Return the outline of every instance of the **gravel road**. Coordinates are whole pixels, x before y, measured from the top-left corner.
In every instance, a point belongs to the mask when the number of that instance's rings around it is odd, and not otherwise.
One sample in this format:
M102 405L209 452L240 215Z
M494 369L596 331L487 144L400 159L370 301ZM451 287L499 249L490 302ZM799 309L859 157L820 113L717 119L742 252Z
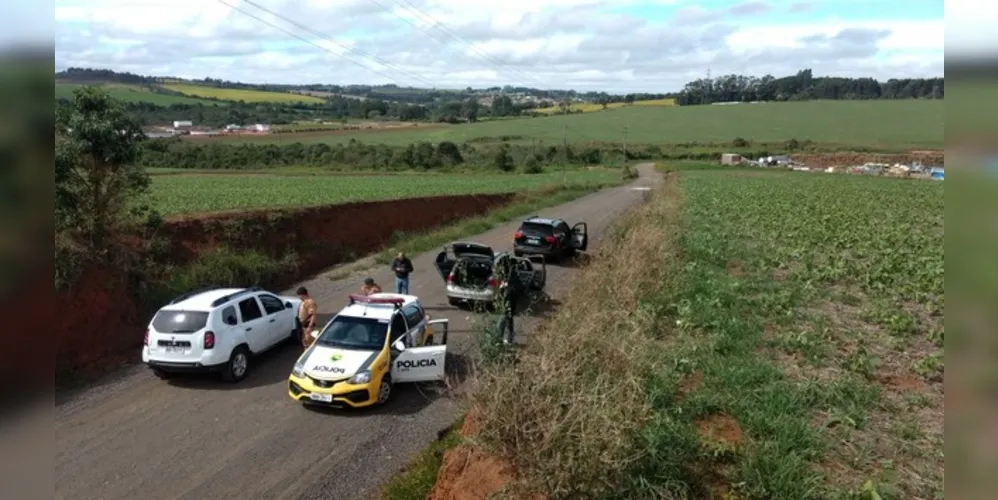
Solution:
M60 397L56 407L56 498L113 500L118 499L338 499L371 498L380 486L451 423L461 411L458 379L451 390L437 386L400 386L391 402L383 408L359 411L315 411L296 404L286 394L286 378L301 349L297 346L282 346L256 360L253 373L241 383L232 386L210 378L187 377L167 383L155 378L143 366L134 366L93 387ZM539 215L563 218L570 223L588 222L591 252L613 220L644 197L641 189L659 182L660 176L650 164L639 165L640 178L627 185L601 191L560 206L542 210ZM440 276L433 266L436 250L411 257L416 270L411 277L410 292L420 297L433 317L451 319L450 342L455 361L461 361L473 342L471 313L447 305ZM323 321L346 304L348 295L360 288L359 276L337 281L324 274L304 283L316 298ZM576 271L570 264L548 266L548 294L555 302L564 295ZM481 234L464 237L508 250L518 221ZM517 343L528 341L532 324L537 318L526 317L517 321ZM388 292L394 284L387 266L369 272Z

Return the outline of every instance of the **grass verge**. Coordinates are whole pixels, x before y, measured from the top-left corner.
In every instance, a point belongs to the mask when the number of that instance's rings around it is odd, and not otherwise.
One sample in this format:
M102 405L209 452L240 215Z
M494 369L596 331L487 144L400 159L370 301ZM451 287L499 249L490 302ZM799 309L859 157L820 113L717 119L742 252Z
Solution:
M409 463L404 472L396 476L382 487L381 496L382 500L425 500L435 483L445 452L455 447L463 441L459 431L463 421L463 417L440 434L439 438L422 451L418 456Z
M399 249L404 249L408 254L413 255L433 249L447 243L467 236L481 233L541 209L566 203L604 188L619 184L619 182L602 181L567 185L563 187L552 187L526 193L516 198L512 203L484 215L466 218L441 228L421 233L396 232L392 235L390 248L376 254L375 259L376 264L389 264Z
M629 212L612 231L604 249L579 274L568 297L532 337L516 363L489 365L479 375L480 386L475 391L473 404L480 414L478 438L484 445L515 468L523 484L521 493L540 490L551 498L614 497L625 491L633 467L649 458L642 448L642 430L652 415L645 394L646 381L657 363L656 333L660 331L655 304L647 299L672 285L675 221L679 204L674 176L667 176L664 186L651 196L651 202Z

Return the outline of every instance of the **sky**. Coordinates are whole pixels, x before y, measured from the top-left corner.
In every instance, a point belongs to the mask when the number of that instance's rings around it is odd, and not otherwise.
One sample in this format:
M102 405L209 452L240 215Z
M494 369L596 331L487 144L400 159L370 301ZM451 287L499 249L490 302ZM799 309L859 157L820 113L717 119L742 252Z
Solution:
M944 42L954 51L998 50L998 36L993 28L998 12L984 0L947 1L947 20L957 16L968 29L953 30L946 37L943 0L771 0L767 1L685 0L54 0L55 68L80 67L104 68L147 75L221 79L260 83L397 84L403 86L454 88L508 85L615 92L666 92L680 90L687 81L708 75L739 74L785 76L807 67L818 75L890 78L943 76ZM258 9L259 5L285 20Z

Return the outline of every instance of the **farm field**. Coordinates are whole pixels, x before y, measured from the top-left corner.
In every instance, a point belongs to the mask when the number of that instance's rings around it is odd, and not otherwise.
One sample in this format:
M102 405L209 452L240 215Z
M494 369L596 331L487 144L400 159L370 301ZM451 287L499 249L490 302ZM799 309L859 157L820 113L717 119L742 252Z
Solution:
M99 84L98 86L107 92L114 98L126 102L145 102L162 106L168 106L174 104L186 104L223 105L227 103L188 97L155 93L148 89L138 85L116 84ZM73 90L84 85L68 83L55 83L55 98L71 98Z
M322 99L314 96L288 93L238 89L228 89L182 83L167 83L160 85L167 89L195 97L204 97L231 101L289 103L294 102L314 103L316 104L326 102Z
M602 112L482 122L483 123L363 132L325 132L294 134L293 140L305 143L345 143L352 139L364 142L402 145L422 140L436 142L445 140L459 142L488 137L513 136L524 142L536 140L559 144L567 130L569 142L602 141L622 141L627 126L627 141L633 144L659 144L701 142L729 142L739 137L749 140L779 142L793 138L843 146L898 150L944 147L944 101L923 100L885 101L817 101L711 106L672 107L662 106L631 106ZM286 142L290 137L245 136L213 139L225 141Z
M682 172L680 182L685 210L683 253L688 261L673 303L680 304L674 319L680 333L663 365L675 367L660 374L659 386L665 393L681 384L688 388L679 412L668 397L654 410L660 415L686 415L690 426L677 434L675 422L649 430L665 443L687 439L681 432L695 432L701 449L698 466L719 475L704 486L717 492L735 484L740 498L837 498L842 494L857 494L864 485L887 498L941 498L943 487L944 196L943 183L821 174L712 170Z
M572 104L569 108L569 112L576 112L580 111L585 113L599 111L604 111L603 105L595 103L583 103L581 104ZM662 99L656 100L637 101L633 103L633 106L674 106L674 99ZM548 114L555 114L562 111L560 107L556 106L535 109L536 112ZM626 107L626 103L609 103L605 110L616 109Z
M517 174L454 175L438 174L381 175L330 175L226 174L152 175L151 200L154 207L165 215L173 215L237 210L315 206L361 201L371 201L440 195L479 194L526 191L552 185L560 185L562 181L561 171L533 175ZM609 184L620 181L620 172L608 170L568 170L567 177L568 184Z

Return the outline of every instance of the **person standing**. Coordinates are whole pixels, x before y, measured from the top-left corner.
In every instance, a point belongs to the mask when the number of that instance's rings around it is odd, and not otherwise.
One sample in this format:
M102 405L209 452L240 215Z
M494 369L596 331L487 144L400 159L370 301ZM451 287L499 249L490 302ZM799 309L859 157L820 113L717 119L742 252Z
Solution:
M375 281L372 277L366 277L361 287L361 291L362 295L368 296L373 294L382 292L382 288Z
M395 272L395 283L396 293L408 295L409 291L409 276L413 269L412 262L406 257L405 253L400 251L392 262L391 266L393 271Z
M513 343L515 332L514 318L516 314L519 299L524 285L521 281L519 275L514 268L514 263L509 259L504 259L497 268L498 274L501 284L498 291L497 304L500 315L498 326L499 334L503 344L509 345Z
M298 311L297 319L301 333L301 340L304 348L307 349L315 339L312 335L316 325L317 305L315 301L311 298L307 289L302 286L297 289L297 295L301 301Z

